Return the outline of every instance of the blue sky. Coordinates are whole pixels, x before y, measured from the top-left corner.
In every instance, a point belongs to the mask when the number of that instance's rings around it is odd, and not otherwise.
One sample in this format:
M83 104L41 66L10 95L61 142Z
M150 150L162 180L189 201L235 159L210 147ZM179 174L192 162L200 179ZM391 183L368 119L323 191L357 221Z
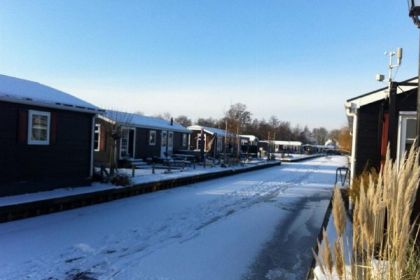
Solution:
M417 75L419 32L408 16L406 1L384 0L367 0L342 1L320 0L305 1L267 0L250 1L208 0L80 1L2 1L0 12L0 73L40 82L68 92L102 107L130 111L139 111L150 115L167 112L175 116L183 114L195 119L199 117L221 117L231 104L241 102L246 104L256 118L268 118L272 115L295 124L336 128L346 123L343 105L346 99L385 86L374 79L376 73L386 73L387 61L384 51L404 47L403 63L396 76L397 81Z

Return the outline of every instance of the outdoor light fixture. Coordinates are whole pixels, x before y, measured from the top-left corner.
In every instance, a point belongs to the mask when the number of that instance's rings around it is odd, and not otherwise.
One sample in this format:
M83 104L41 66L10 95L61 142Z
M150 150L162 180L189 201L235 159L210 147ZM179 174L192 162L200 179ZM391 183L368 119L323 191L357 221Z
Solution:
M418 28L420 28L420 0L408 0L409 15L413 20L413 21ZM417 139L416 144L417 142L417 147L420 147L420 84L419 84L418 83L417 98ZM418 82L420 83L420 54L419 55L419 63Z
M413 21L416 25L416 26L420 28L420 0L408 0L409 10L409 15L413 20Z

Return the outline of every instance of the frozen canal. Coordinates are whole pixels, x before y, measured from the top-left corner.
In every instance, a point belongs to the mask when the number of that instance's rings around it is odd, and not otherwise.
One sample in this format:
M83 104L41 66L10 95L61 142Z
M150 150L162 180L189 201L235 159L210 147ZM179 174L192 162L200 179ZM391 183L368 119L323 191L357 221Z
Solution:
M280 166L145 195L123 199L107 203L29 219L0 224L0 279L177 279L181 280L198 279L302 279L311 260L311 251L329 201L335 177L335 169L346 164L346 157L334 156L315 159L299 163L286 163Z

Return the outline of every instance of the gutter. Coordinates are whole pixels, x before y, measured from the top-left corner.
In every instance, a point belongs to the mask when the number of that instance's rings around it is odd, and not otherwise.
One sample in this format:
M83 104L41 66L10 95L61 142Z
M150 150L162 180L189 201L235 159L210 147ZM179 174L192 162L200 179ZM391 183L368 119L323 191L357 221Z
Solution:
M351 102L352 103L346 103L345 107L346 109L346 114L349 119L349 123L351 118L352 122L352 126L351 124L352 130L351 134L352 136L352 147L350 164L351 168L350 181L350 185L352 184L355 174L355 165L357 161L356 154L357 148L356 143L357 145L357 136L358 120L358 116L357 114L359 106L355 103Z

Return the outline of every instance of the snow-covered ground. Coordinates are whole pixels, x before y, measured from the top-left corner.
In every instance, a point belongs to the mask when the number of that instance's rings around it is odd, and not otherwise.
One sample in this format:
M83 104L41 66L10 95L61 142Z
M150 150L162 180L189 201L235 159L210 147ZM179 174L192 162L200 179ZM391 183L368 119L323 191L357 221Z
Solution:
M222 172L228 170L236 170L258 165L263 165L268 163L264 160L254 160L242 165L235 165L230 167L210 166L205 167L198 165L194 167L188 167L182 170L178 169L172 169L169 173L167 169L156 169L154 175L151 168L139 169L135 170L135 177L130 177L132 184L137 184L155 182L168 179L172 179L188 177L207 173ZM0 197L0 207L48 199L64 197L100 191L109 189L122 188L122 187L114 185L110 183L93 183L92 185L72 188L68 187L58 188L53 190L40 192ZM132 176L132 169L120 169L119 172Z
M173 189L29 219L0 224L0 279L182 279L301 279L305 274L311 260L311 251L329 201L335 177L335 168L346 164L345 157L334 156L315 159L298 163L286 163L280 166L218 179Z

